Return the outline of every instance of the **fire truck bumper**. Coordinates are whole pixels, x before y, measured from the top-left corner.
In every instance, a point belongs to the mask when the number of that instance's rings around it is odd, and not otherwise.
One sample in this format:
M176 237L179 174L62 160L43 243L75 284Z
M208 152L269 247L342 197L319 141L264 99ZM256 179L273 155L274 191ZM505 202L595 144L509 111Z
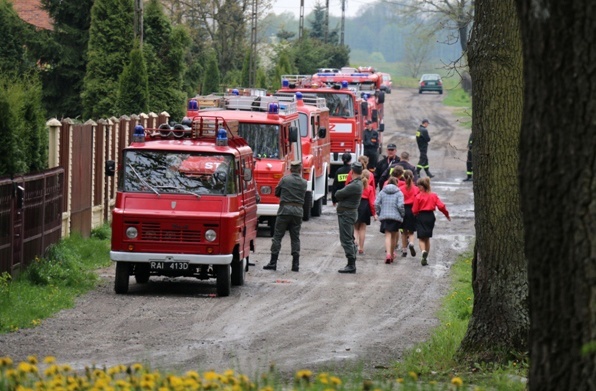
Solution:
M112 261L119 262L152 263L150 262L185 262L196 265L224 265L231 264L233 256L232 254L217 255L191 254L177 254L155 253L136 253L128 252L110 251L110 257Z

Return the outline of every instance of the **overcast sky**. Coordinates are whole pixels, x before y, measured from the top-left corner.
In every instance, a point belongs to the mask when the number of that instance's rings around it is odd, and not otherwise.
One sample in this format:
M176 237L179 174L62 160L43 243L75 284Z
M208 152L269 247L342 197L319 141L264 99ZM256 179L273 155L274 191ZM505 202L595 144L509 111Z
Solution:
M279 13L287 11L294 13L298 18L300 11L300 6L301 0L273 0L273 5L272 12ZM365 4L374 2L370 0L345 0L346 7L345 10L346 17L352 17L357 15L359 8ZM330 15L341 17L341 0L329 0ZM307 15L313 10L317 0L304 0L304 14ZM326 4L326 0L318 0L323 6Z

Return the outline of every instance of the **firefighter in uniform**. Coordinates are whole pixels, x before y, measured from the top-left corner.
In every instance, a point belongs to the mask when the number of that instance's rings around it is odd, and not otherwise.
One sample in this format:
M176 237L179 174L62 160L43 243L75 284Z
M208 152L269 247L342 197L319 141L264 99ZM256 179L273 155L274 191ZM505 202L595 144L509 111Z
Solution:
M336 206L337 202L335 195L337 191L341 189L345 186L348 175L351 169L350 166L351 154L346 152L342 156L343 165L336 170L331 190L331 193L333 206Z
M364 152L363 154L369 158L368 167L364 167L370 170L374 170L378 161L379 138L379 134L377 130L371 128L371 121L366 121L366 126L364 130L363 137L363 142Z
M466 182L473 181L473 176L472 155L472 151L473 137L471 132L469 137L468 144L468 148L466 166L466 172L467 178L463 180Z
M340 241L345 253L347 260L347 265L342 269L338 270L339 273L356 273L356 262L357 246L354 239L354 226L358 217L358 210L363 190L363 186L361 178L363 167L359 161L351 165L352 173L352 181L342 189L336 192L336 197L338 204L336 209L338 217L339 231Z
M299 238L303 215L305 194L307 189L307 181L302 178L302 165L300 161L292 161L290 170L291 174L283 177L278 183L275 189L275 195L280 198L280 202L275 223L274 232L271 247L271 257L269 263L263 267L266 270L276 270L281 243L286 231L289 230L291 241L292 267L291 270L295 272L299 272L300 237Z
M430 122L426 119L424 119L418 130L416 134L416 139L420 154L418 163L416 167L416 171L419 177L422 169L424 169L426 173L429 178L433 178L434 176L429 169L429 165L427 153L428 149L428 145L430 141L430 137L427 128Z

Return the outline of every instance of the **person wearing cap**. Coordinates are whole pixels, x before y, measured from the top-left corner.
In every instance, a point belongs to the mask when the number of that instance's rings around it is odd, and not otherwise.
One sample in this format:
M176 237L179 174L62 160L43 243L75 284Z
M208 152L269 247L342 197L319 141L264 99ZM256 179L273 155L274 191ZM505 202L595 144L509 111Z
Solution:
M428 119L423 119L421 124L416 134L416 139L420 154L418 163L416 167L416 171L419 178L422 169L424 169L428 177L431 178L435 176L431 173L429 169L429 165L427 153L428 149L428 145L431 140L427 128L429 124Z
M387 179L386 177L381 183L381 177L387 170L392 164L399 162L399 158L396 154L396 145L392 143L387 145L387 155L382 158L376 165L374 173L375 178L375 182L381 191L383 186L383 182ZM389 175L387 173L387 178Z
M369 158L369 162L366 168L371 170L375 167L378 160L379 136L379 132L371 127L372 121L367 120L363 135L363 145L364 149L363 154Z
M342 159L343 165L336 170L331 190L331 193L333 206L336 206L337 202L335 195L337 191L343 188L346 184L347 179L351 169L350 164L352 156L347 152L342 155Z
M291 241L292 267L291 270L295 272L299 272L300 238L300 232L304 210L304 201L307 188L307 182L302 176L302 163L299 161L292 161L290 168L290 174L281 178L275 189L275 195L280 198L280 203L275 221L274 232L271 247L271 257L269 263L262 269L269 270L276 270L281 243L286 231L289 230Z
M418 177L416 173L416 167L409 163L409 153L405 151L400 154L400 158L392 162L386 170L382 174L379 181L382 181L382 186L391 175L393 171L396 166L401 166L405 172L405 170L411 170L414 174L414 181L417 181Z
M338 202L336 210L338 215L339 235L341 244L344 250L347 261L347 265L342 269L338 270L339 273L356 273L356 267L357 247L354 237L354 226L358 217L358 211L363 191L363 186L361 176L363 170L363 166L360 162L356 162L351 166L352 174L352 181L347 185L336 192L335 197Z

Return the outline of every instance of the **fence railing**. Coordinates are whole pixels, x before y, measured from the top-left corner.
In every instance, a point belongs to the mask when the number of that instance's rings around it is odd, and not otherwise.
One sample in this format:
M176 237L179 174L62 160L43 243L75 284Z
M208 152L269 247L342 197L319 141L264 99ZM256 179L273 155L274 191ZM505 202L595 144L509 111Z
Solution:
M0 178L0 272L12 272L44 254L48 246L75 232L89 238L92 229L111 221L111 211L115 204L118 176L106 177L104 173L105 162L113 159L118 167L121 150L129 144L135 125L140 124L146 127L156 128L170 119L167 113L151 113L91 121L79 125L68 119L58 120L52 119L47 122L49 134L49 169L43 172L8 178Z

